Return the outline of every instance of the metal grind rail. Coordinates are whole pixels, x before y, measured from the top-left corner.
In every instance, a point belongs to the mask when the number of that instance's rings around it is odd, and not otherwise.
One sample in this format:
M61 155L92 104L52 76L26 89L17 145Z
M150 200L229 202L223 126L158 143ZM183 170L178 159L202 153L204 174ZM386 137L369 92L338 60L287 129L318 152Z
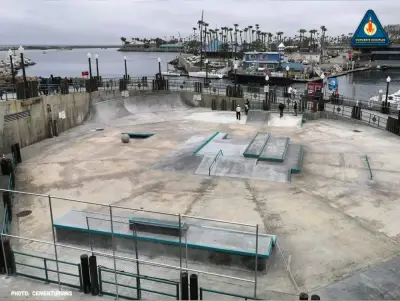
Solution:
M212 162L209 167L209 176L211 175L211 171L212 169L215 165L218 159L222 154L223 156L223 154L222 150L219 150L219 151L215 157L214 158Z
M365 162L366 161L369 172L369 179L372 180L373 178L373 176L369 160L368 156L366 154L365 158Z

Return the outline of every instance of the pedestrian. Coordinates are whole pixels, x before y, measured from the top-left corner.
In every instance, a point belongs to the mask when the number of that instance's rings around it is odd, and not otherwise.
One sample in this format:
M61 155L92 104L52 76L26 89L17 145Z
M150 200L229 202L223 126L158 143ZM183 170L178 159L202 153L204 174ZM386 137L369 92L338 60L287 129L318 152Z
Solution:
M291 85L288 89L287 94L288 92L288 97L290 100L292 93L293 89Z
M250 103L248 99L247 98L245 104L248 105L249 108Z
M245 114L248 115L249 107L249 106L246 102L245 107Z
M285 107L285 106L282 102L279 104L280 118L284 117L283 116L283 111Z
M297 88L294 88L293 91L293 95L296 100L297 97L297 92L298 94Z
M241 116L240 117L241 112L241 108L239 104L238 104L236 108L236 116L237 120L238 120L242 119L240 118Z
M294 101L294 107L293 105L295 116L297 116L297 109L298 109L297 105L297 101Z

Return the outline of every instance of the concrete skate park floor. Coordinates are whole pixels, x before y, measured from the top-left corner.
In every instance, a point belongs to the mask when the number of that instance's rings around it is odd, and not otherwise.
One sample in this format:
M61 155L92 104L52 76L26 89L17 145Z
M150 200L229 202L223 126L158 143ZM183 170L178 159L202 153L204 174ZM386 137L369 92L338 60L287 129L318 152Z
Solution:
M108 109L87 123L59 136L22 149L23 163L18 166L17 186L20 190L135 208L186 214L260 225L262 233L276 234L284 256L291 255L291 270L300 291L316 292L331 299L400 299L400 270L390 268L399 264L396 257L400 249L400 185L399 138L389 133L365 126L333 120L308 121L304 126L269 126L235 121L235 112L219 112L182 106L167 108L159 112L143 111L139 114L132 107L120 106L116 113L116 107L109 103ZM268 132L276 136L290 137L292 142L304 145L305 150L302 173L292 177L292 182L282 183L234 178L212 177L196 175L184 168L177 170L159 170L152 168L164 157L188 144L208 138L216 130L234 137L251 139L258 132ZM17 196L14 212L33 210L31 215L13 220L12 234L51 241L51 226L47 199L33 196ZM280 256L275 256L267 273L259 276L258 297L268 299L287 298L298 293L289 278ZM99 211L95 206L53 200L53 211L55 219L73 210ZM52 246L18 241L17 250L53 254ZM155 133L150 139L132 140L126 145L120 141L120 132ZM214 279L211 288L230 291L228 280ZM218 272L251 279L252 275L244 271L224 269ZM59 255L60 260L77 260L76 254L63 249ZM192 262L189 267L216 272L219 267L208 267ZM178 259L152 258L150 260L179 265ZM241 294L252 295L250 284L244 284ZM365 156L369 158L373 175L370 181ZM104 131L93 131L97 127L103 127Z

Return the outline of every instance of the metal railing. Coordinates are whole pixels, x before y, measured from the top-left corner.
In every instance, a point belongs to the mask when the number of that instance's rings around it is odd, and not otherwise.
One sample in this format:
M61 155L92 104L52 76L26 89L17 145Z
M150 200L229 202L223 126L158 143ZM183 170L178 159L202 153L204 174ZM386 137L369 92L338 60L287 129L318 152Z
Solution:
M214 158L212 162L209 167L209 176L211 175L211 171L214 166L216 163L218 159L222 154L223 156L223 154L222 150L219 150L219 151L215 157Z
M348 118L352 120L357 120L365 124L376 127L381 129L386 130L387 118L386 116L371 113L361 109L360 118L361 119L353 118L353 108L347 107L343 105L332 105L331 112L336 115L341 116Z
M118 296L127 299L131 299L136 300L140 298L142 292L147 292L158 295L162 296L171 297L177 300L181 299L180 298L180 292L179 290L180 286L179 282L161 278L148 276L144 275L138 275L117 270L115 273L118 275L130 277L135 279L136 286L127 285L119 283L118 282L118 286L124 287L136 291L136 298L130 296L126 296L120 295ZM108 281L103 279L102 273L107 273L114 274L114 269L105 268L107 267L98 266L99 283L100 293L102 295L106 295L116 297L116 294L103 290L103 284L116 285L115 281ZM148 289L141 287L141 280L145 281L149 281L169 285L175 287L175 294L168 293L154 290Z
M44 257L17 251L13 251L14 258L18 255L38 259L43 260L43 266L39 266L25 263L16 261L14 261L15 266L14 269L16 275L50 283L58 283L58 281L54 280L49 277L49 273L57 273L71 277L78 278L78 284L71 283L63 281L59 283L62 285L82 290L82 280L80 264L63 261L58 260L58 264L68 265L69 266L74 267L77 272L78 273L74 273L59 271L49 268L48 263L51 262L56 262L56 260L49 258ZM19 266L36 270L44 271L44 277L39 276L31 274L29 274L25 271L20 272L17 266Z
M372 180L373 178L373 176L369 160L367 155L366 154L365 158L369 172L369 179Z
M183 273L182 271L196 273L203 276L207 283L213 284L220 279L229 279L229 282L224 282L225 287L233 286L233 292L235 292L237 285L236 281L249 284L247 292L254 292L254 298L257 298L258 260L259 249L258 245L259 229L259 225L254 225L229 221L218 220L211 218L153 211L140 208L131 208L78 200L74 199L19 191L10 191L6 189L0 189L0 191L6 191L21 195L45 198L48 202L51 225L54 225L52 203L55 201L65 201L69 202L68 208L72 206L70 203L79 203L94 206L100 206L100 211L96 210L92 212L101 212L108 211L111 228L111 240L112 252L101 250L93 250L83 247L57 242L55 231L55 227L52 227L52 241L49 241L7 234L3 232L1 235L2 246L4 250L4 240L15 241L11 244L13 251L22 251L15 249L15 246L28 246L30 251L36 244L40 249L40 253L47 249L46 253L53 250L56 269L52 269L57 275L57 282L60 290L63 283L60 278L64 269L60 271L60 265L64 262L68 262L72 258L78 257L82 254L86 254L90 253L100 258L107 260L108 264L104 265L98 261L98 265L107 266L108 269L114 271L115 279L115 293L118 299L119 293L118 288L119 284L117 273L119 270L117 266L129 267L131 263L138 264L145 267L148 266L149 271L154 272L154 267L161 269L167 269L166 274L173 275L171 279L177 279L173 271ZM241 278L225 273L226 268L220 270L210 271L203 270L196 268L191 268L187 266L187 252L185 256L184 245L182 235L179 235L179 266L148 260L136 259L130 253L127 257L124 252L117 254L116 235L113 224L114 218L118 219L118 212L128 209L129 217L135 212L139 212L151 214L160 214L172 220L176 219L181 228L183 218L185 223L191 219L191 224L200 226L204 223L208 221L213 225L217 223L224 223L226 228L230 225L237 228L250 227L255 230L254 234L255 244L255 260L254 271L248 271L248 278L245 277ZM69 258L65 261L60 260L60 256ZM24 262L18 261L19 263L30 264L30 262ZM184 267L184 260L186 260L186 267ZM9 270L6 265L7 274Z

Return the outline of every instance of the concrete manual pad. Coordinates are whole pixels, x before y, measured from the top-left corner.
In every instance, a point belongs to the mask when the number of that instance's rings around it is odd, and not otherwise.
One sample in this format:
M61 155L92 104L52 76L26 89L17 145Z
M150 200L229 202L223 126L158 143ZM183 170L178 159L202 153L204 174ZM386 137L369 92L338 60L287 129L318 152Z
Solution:
M194 224L187 224L186 239L188 247L206 249L208 248L217 251L247 255L255 255L256 235L252 232L238 232L228 229L202 226ZM63 216L58 218L53 222L56 229L62 229L81 230L87 237L88 225L91 232L99 232L111 235L111 223L109 215L72 210ZM136 229L136 235L139 240L152 240L168 244L179 244L179 237L160 233L152 233ZM119 216L113 215L113 227L114 235L133 239L134 234L129 228L129 217ZM269 257L272 247L276 240L274 235L259 234L258 257ZM64 238L57 235L57 239L60 240ZM136 217L140 217L138 213ZM180 243L185 244L185 242Z
M268 123L268 126L277 127L301 127L302 117L301 115L295 116L291 113L284 113L283 117L281 119L279 114L275 113L271 113L269 117Z
M248 146L244 153L242 154L246 157L258 157L261 153L265 145L270 137L270 133L265 133L259 132L254 138Z
M263 150L260 156L259 155L259 160L277 161L282 162L280 161L284 161L288 146L290 139L291 138L285 137L270 137Z
M247 117L245 114L241 114L241 120L237 120L236 117L236 113L232 111L233 112L221 112L214 111L210 112L200 112L191 114L185 117L185 119L190 120L201 121L211 123L227 124L231 123L238 124L246 124Z

